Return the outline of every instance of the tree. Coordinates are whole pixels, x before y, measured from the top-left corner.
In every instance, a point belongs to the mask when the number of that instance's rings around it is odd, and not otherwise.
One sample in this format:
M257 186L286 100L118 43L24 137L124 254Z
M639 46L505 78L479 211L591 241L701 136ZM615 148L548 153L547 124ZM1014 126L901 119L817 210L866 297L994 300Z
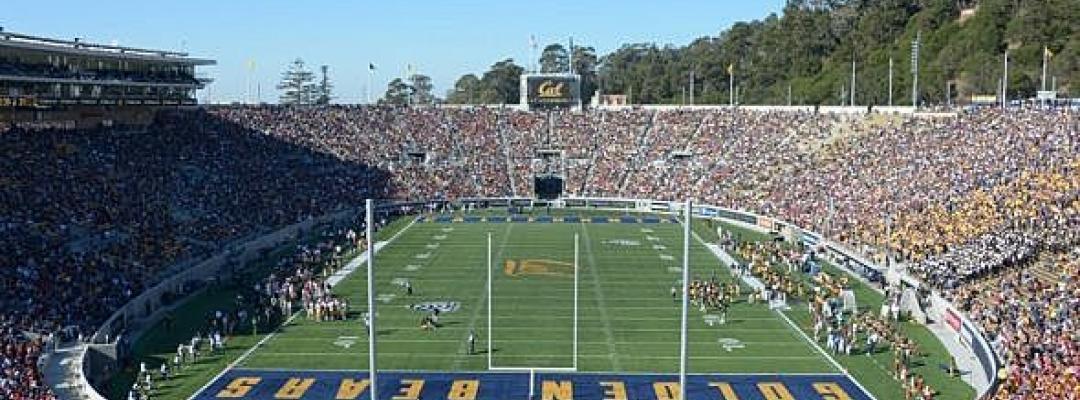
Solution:
M547 46L543 49L540 58L540 64L541 72L550 73L567 72L569 68L569 53L561 44L555 43Z
M909 66L912 41L921 34L919 65L919 96L927 103L945 102L947 90L959 101L973 94L996 94L1002 71L1003 54L1008 50L1010 66L1008 87L1010 98L1033 96L1039 88L1044 47L1054 54L1048 66L1048 85L1056 79L1058 91L1074 96L1080 91L1080 24L1080 8L1071 0L788 0L781 15L773 14L758 20L738 22L718 34L701 37L684 46L661 46L651 43L627 44L599 58L589 47L573 48L573 69L582 75L582 96L586 102L601 82L605 93L630 95L633 103L677 103L688 88L690 72L694 73L696 100L702 103L727 103L729 95L727 67L732 65L742 104L786 104L789 86L794 104L837 104L850 98L839 94L849 89L852 59L856 60L856 100L865 104L885 104L888 100L889 59L894 60L893 104L906 104L911 97L912 79ZM507 101L506 94L516 92L516 80L485 76L478 92L485 101ZM540 60L542 72L566 72L570 58L563 46L554 44L545 47ZM978 11L960 23L960 10L978 4Z
M472 74L466 74L459 78L455 83L454 88L449 91L446 97L448 103L457 104L473 104L478 100L482 99L482 83L476 75Z
M508 58L492 65L489 71L485 72L482 78L483 93L482 102L489 103L518 104L520 93L520 77L524 71L524 68L515 64L513 60Z
M594 48L587 46L582 46L573 48L573 71L581 76L580 89L583 104L588 104L591 98L598 87L597 78L597 70L598 60Z
M413 93L413 88L400 78L396 78L389 83L384 97L380 102L393 105L407 105Z
M283 74L277 89L283 91L279 98L280 104L295 105L311 104L315 98L316 86L313 84L314 80L314 75L311 71L307 69L303 60L298 58L292 62L287 70Z
M333 86L329 80L328 73L328 66L323 64L320 68L321 72L321 80L317 88L317 95L315 100L315 104L325 105L330 103L333 97L332 94L332 90Z
M433 85L430 77L422 74L414 74L409 77L412 89L411 98L412 104L433 104L436 100L433 94Z

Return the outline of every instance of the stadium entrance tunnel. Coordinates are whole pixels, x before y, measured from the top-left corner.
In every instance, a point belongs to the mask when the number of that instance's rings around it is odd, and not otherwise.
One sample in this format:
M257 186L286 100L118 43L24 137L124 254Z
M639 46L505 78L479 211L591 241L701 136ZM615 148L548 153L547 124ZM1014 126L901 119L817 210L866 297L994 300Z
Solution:
M231 399L269 400L274 399L370 399L370 383L364 371L301 371L235 369L225 373L195 396L194 400ZM871 400L871 396L863 392L847 376L839 374L696 374L687 376L687 398L695 400ZM406 372L379 372L378 399L455 400L500 400L529 398L530 376L527 372L470 373ZM532 399L553 400L600 400L605 399L628 400L675 400L679 398L678 375L668 374L550 373L536 372Z

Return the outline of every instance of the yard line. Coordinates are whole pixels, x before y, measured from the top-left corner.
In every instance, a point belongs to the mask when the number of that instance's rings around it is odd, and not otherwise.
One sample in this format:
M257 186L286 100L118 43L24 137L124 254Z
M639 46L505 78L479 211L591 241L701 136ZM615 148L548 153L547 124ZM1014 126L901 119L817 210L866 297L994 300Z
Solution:
M599 283L598 265L592 250L591 239L588 233L588 228L583 222L581 225L584 238L584 248L590 268L589 269L593 284L596 297L595 297L608 345L609 352L608 356L611 362L612 370L622 370L621 366L619 362L614 341L614 336L610 322L606 310L607 306L602 287Z
M465 337L461 340L456 357L452 366L454 370L460 369L462 364L466 360L460 356L468 350L468 334L474 330L475 326L481 315L481 310L487 307L487 298L488 294L486 285L481 285L481 295L475 304L476 305L469 321L468 329L465 332ZM503 237L502 242L497 253L493 261L501 258L507 242L509 241L511 232L514 224L507 224ZM485 335L491 335L493 332L485 332ZM486 269L487 265L486 259L484 264Z

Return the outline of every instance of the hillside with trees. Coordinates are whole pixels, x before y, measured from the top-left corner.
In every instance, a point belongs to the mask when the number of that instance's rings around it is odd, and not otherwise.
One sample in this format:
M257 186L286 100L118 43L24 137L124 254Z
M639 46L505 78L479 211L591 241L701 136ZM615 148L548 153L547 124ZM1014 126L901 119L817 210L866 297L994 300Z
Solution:
M1047 89L1055 84L1060 97L1080 97L1080 4L1079 0L789 0L781 15L772 14L762 19L737 23L715 36L705 36L683 46L633 42L599 58L590 46L574 46L574 70L583 74L583 96L597 89L606 94L627 94L634 104L687 103L692 74L696 104L729 102L729 70L734 74L738 99L743 104L820 104L844 104L849 103L852 61L856 68L855 104L888 104L890 58L893 65L893 104L910 105L912 95L912 43L919 38L919 100L925 104L959 103L973 95L998 95L1006 50L1009 58L1008 97L1029 99L1040 89L1043 58L1048 58ZM480 77L470 74L460 78L446 96L449 103L517 103L517 75L524 69L509 59L498 62ZM545 46L539 63L546 70L558 70L571 60L563 45Z

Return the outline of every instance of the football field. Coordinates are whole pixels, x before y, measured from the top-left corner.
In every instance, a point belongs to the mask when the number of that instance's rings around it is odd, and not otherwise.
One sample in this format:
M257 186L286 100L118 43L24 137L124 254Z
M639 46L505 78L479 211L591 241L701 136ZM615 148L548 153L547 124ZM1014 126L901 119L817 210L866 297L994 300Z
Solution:
M609 381L628 378L625 391L649 391L649 398L665 398L656 382L674 379L679 367L680 301L671 291L680 284L682 259L682 225L675 223L582 223L436 222L425 220L415 223L375 255L377 368L403 381L380 380L380 398L413 390L408 382L429 380L428 391L438 388L439 396L422 395L415 398L470 398L446 395L458 389L461 376L514 379L523 372L492 373L491 370L533 369L548 376L600 376ZM840 386L853 398L868 398L795 328L764 304L747 304L745 288L724 319L713 310L704 312L692 307L688 319L688 371L701 376L720 375L735 398L807 398L825 398ZM299 387L301 396L316 386L330 398L340 397L350 380L364 378L368 367L368 338L361 316L367 309L366 274L362 266L333 289L350 303L349 321L319 322L300 314L242 357L234 368L206 386L196 398L218 398L231 393L243 396L260 392L277 397ZM690 279L732 281L730 271L698 240L690 240ZM729 398L715 380L702 378L693 398ZM559 399L561 380L538 382L536 391ZM438 329L421 329L421 318L438 309ZM492 282L489 300L487 235L491 234ZM599 386L597 399L611 397L609 382L593 382ZM576 283L574 237L580 237ZM472 398L491 398L481 386ZM501 393L521 385L505 382ZM475 348L470 349L470 331L476 335ZM642 384L633 377L655 376ZM356 395L364 388L353 386Z

